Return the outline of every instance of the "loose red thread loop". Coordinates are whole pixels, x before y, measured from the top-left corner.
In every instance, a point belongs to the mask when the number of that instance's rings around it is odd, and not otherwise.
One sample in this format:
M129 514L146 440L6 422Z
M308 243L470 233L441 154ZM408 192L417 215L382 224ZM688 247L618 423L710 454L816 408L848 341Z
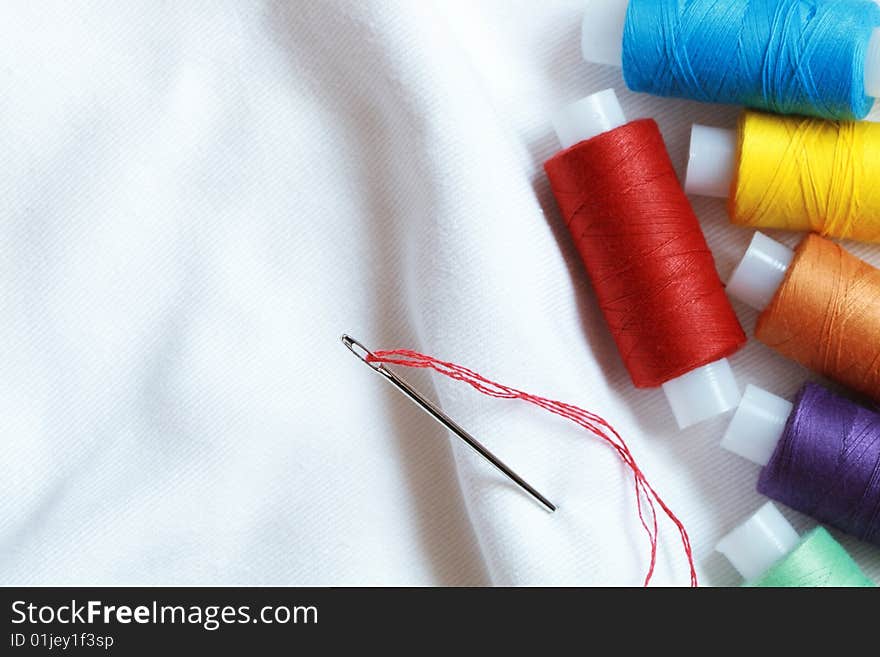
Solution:
M466 383L482 394L499 399L519 399L574 422L608 444L633 473L639 521L647 534L650 544L650 562L643 586L649 585L655 571L658 540L658 522L655 502L676 527L680 535L690 571L690 585L696 587L698 583L690 540L684 525L667 505L649 482L620 434L603 418L591 412L573 405L536 396L492 381L465 367L413 351L401 349L375 352L366 356L369 363L382 363L412 368L431 369L449 378Z
M635 387L656 387L692 370L735 353L747 340L725 293L699 223L679 183L658 128L654 120L638 120L596 136L559 153L544 165L553 191L594 287L598 301Z

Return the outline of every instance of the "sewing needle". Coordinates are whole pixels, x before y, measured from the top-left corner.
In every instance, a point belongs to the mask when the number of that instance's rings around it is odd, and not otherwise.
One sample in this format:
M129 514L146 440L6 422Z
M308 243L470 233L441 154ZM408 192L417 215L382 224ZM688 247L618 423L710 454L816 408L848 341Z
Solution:
M548 510L552 512L556 510L556 506L518 475L475 438L436 406L418 392L404 380L383 364L369 361L368 357L373 353L358 341L347 335L343 335L341 339L343 343L353 354L392 384L409 399L439 423L459 437L474 450L493 465Z

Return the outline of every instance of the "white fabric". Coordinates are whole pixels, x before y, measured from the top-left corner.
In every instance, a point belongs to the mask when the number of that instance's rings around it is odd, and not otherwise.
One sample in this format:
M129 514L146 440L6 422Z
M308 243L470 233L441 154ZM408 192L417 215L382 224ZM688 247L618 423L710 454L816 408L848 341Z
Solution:
M738 110L628 94L616 69L582 64L578 43L581 0L381 1L194 1L171 3L12 0L0 7L0 364L0 582L57 584L250 583L297 584L641 584L648 547L636 520L631 478L607 448L574 427L517 403L484 399L463 386L423 374L407 374L561 508L551 517L437 427L345 351L337 338L346 330L374 348L407 346L460 362L506 383L599 411L622 431L647 474L689 528L703 584L731 585L739 578L712 546L763 502L754 490L758 468L718 448L726 419L677 432L661 392L632 389L551 197L541 164L557 150L548 117L562 104L611 85L618 90L629 118L656 116L682 171L691 121L731 127ZM808 375L754 342L731 361L740 380L790 396ZM720 200L695 201L723 276L746 246L750 233L727 225ZM673 527L664 522L657 583L686 584L684 561ZM843 541L871 576L880 577L880 551L852 540ZM756 315L737 307L749 332ZM880 264L876 246L856 250ZM810 520L788 512L801 531Z

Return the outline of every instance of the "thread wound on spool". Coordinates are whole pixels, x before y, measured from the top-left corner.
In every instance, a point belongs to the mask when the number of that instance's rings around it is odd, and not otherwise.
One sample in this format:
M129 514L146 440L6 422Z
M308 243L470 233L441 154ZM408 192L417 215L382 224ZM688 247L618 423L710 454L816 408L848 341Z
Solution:
M598 301L635 386L656 387L696 368L731 355L747 341L725 293L697 219L677 179L657 124L650 119L635 121L564 150L545 164L555 197L593 283Z
M739 104L785 114L799 114L834 119L862 119L870 110L874 101L865 92L865 61L873 29L880 25L880 9L870 0L752 0L746 3L741 0L630 0L624 29L623 71L627 86L636 91L709 102Z
M784 431L770 460L761 473L758 489L762 494L859 538L880 545L880 416L815 384L807 384L799 391Z
M880 152L880 124L865 122L831 122L799 117L782 117L746 111L740 119L737 167L729 201L729 213L733 222L744 226L815 232L828 236L875 242L880 241Z
M790 554L772 567L761 577L745 584L749 587L875 587L874 583L867 578L843 547L821 526L807 534Z
M778 290L768 306L758 319L755 334L758 339L785 356L880 402L880 271L855 257L835 243L812 233L801 242Z

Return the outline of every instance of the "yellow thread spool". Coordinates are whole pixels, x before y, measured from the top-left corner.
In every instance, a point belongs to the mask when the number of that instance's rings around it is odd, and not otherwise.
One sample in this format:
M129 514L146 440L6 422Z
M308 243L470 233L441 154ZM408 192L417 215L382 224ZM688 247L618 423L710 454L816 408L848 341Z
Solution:
M812 231L827 236L880 243L880 124L865 122L833 122L797 117L785 117L747 111L740 118L737 164L729 201L729 213L733 222L745 226L800 231Z

